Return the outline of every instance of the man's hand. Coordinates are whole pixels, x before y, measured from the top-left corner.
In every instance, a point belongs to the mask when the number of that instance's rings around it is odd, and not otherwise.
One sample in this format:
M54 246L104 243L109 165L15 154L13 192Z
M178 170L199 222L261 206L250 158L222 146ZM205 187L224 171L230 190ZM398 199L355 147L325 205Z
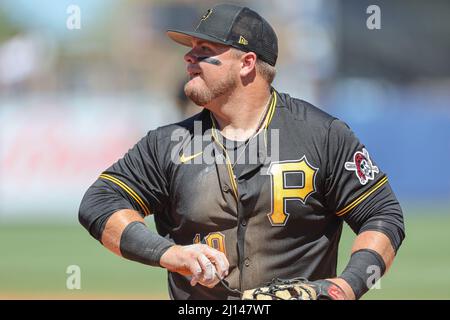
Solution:
M187 276L192 276L191 283L192 287L198 283L209 288L213 288L219 281L228 275L229 263L225 255L221 252L204 244L192 244L194 245L183 246L175 245L168 249L162 256L160 260L160 265L170 271L178 273ZM219 275L220 279L216 276L216 272Z

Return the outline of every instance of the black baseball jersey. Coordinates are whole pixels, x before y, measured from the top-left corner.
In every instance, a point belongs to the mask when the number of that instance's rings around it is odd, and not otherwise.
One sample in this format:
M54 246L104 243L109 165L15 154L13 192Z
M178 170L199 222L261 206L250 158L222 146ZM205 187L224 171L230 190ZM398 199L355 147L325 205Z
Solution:
M230 263L230 270L226 280L231 288L242 290L258 287L276 277L282 278L305 277L311 280L336 277L338 245L344 220L357 232L377 228L375 222L368 229L363 226L382 212L384 220L403 229L402 211L389 185L387 177L373 160L368 151L346 124L304 101L279 93L272 89L272 98L260 125L259 133L247 141L229 145L217 130L213 115L206 109L185 121L152 130L121 159L101 174L84 199L92 204L92 213L98 219L120 209L133 208L145 216L153 214L158 233L180 245L205 243L225 253ZM177 299L224 299L237 297L220 284L211 289L198 285L192 288L187 277L169 272L169 288L171 297ZM393 242L403 235L391 233L389 237Z

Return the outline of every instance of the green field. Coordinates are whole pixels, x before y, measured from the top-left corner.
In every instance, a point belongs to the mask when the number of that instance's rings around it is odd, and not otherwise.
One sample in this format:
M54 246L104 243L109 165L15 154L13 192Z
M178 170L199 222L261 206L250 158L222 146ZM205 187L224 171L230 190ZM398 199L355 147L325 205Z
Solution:
M69 299L167 299L166 273L162 269L148 267L122 259L109 252L89 236L81 226L16 224L2 224L0 228L0 298ZM423 216L415 215L406 218L407 237L398 253L396 261L390 271L381 281L381 289L371 291L363 298L368 299L450 299L450 215L431 215ZM69 265L78 265L81 269L81 290L66 290L66 270ZM345 228L341 244L338 272L342 270L348 260L353 234L349 229Z

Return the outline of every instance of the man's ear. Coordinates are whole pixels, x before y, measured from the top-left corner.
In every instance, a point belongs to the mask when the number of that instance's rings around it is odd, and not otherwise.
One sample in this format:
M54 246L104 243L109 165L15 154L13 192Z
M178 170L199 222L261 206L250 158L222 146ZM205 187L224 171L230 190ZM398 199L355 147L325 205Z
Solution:
M247 52L240 57L241 63L241 68L240 73L241 77L246 77L252 73L256 70L256 66L257 56L254 52Z

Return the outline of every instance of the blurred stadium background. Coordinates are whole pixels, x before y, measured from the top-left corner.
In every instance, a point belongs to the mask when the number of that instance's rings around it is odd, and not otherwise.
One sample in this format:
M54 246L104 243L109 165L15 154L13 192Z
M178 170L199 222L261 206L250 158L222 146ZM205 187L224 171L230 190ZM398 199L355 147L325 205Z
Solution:
M185 79L182 55L187 50L169 41L164 32L167 27L192 27L202 12L219 1L198 1L40 0L0 1L0 298L123 299L168 299L165 270L152 268L118 258L101 247L77 222L78 206L84 192L102 170L119 158L147 131L163 124L177 121L198 110L184 99L181 90ZM279 35L280 51L275 88L313 103L347 122L367 146L373 157L388 175L404 209L407 235L390 272L381 280L381 290L372 290L364 299L450 299L450 171L446 167L450 160L450 2L443 0L426 1L304 0L253 1L233 1L250 6L258 11L272 23ZM381 7L381 30L368 30L366 7L375 3ZM68 265L78 265L81 269L81 290L68 290L66 286ZM71 30L65 26L70 14L66 10L72 3L80 8L82 28ZM340 251L339 272L347 262L353 234L346 227Z

